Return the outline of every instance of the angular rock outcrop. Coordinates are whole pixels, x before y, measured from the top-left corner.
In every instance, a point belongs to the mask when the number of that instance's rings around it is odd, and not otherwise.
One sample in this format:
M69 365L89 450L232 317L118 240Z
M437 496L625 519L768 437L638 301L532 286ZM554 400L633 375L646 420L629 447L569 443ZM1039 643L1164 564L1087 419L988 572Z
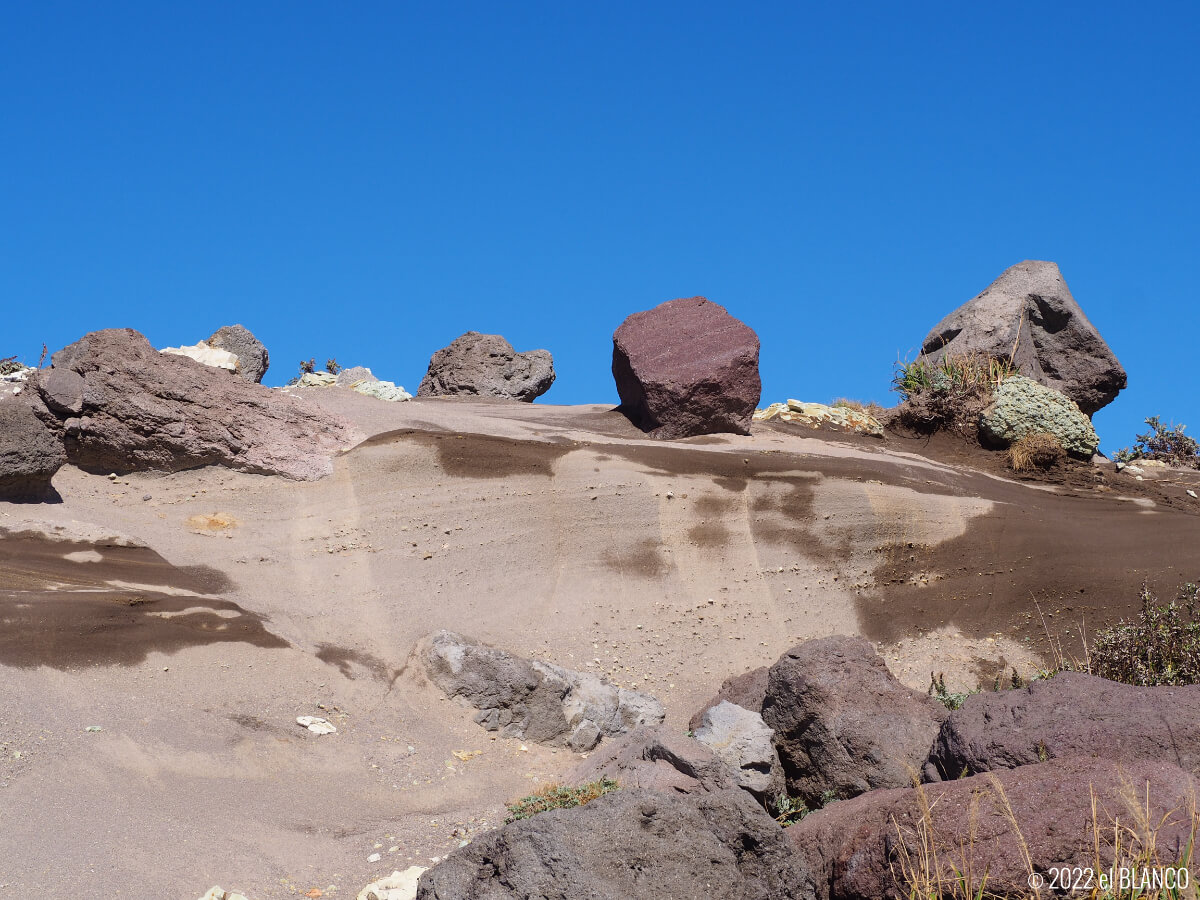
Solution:
M763 703L767 689L770 666L761 666L745 673L727 678L720 687L716 696L709 701L690 718L688 728L694 732L701 725L705 711L725 700L751 711L761 714Z
M725 790L735 787L727 765L702 743L663 726L638 728L598 748L566 778L567 784L585 784L605 777L614 779L625 789L637 788L661 792L687 794Z
M66 461L66 455L60 439L39 419L24 397L0 398L0 501L33 502L56 499L57 495L52 486L52 477Z
M676 299L628 317L614 333L613 374L621 401L620 410L640 428L656 438L671 439L714 433L749 434L752 417L761 395L758 337L750 327L733 317L723 307L702 297Z
M123 474L140 470L177 471L209 465L220 465L245 472L280 475L308 481L332 472L331 454L351 446L358 436L349 424L295 397L251 383L181 356L158 353L141 334L129 328L93 332L53 355L50 372L40 371L30 384L45 404L50 425L62 431L68 460L88 472Z
M479 837L421 876L417 900L526 900L630 900L635 897L674 900L720 897L730 900L784 900L812 898L779 826L742 791L731 790L687 796L621 789L574 809L543 812Z
M1021 374L1069 396L1088 416L1112 401L1127 384L1127 375L1118 360L1074 299L1054 262L1029 260L1010 267L983 292L945 317L925 338L921 355L935 364L945 354L978 354L1011 359Z
M661 724L666 714L660 702L649 695L612 685L598 677L535 660L528 660L444 630L431 635L423 652L429 678L451 698L460 698L478 710L474 720L485 728L502 734L583 751L593 749L603 737L622 734L639 726Z
M997 388L990 403L980 415L980 434L987 443L1006 447L1028 434L1050 434L1055 436L1066 452L1078 458L1090 459L1097 449L1099 440L1090 420L1071 399L1058 391L1046 387L1031 379L1021 376L1013 376L1003 380Z
M695 732L695 739L707 747L728 766L734 782L737 786L749 792L763 804L772 801L783 791L784 783L782 768L772 741L774 733L765 723L760 714L726 701L704 711L700 727Z
M160 352L170 355L184 356L204 365L234 373L238 371L238 361L236 356L231 352L212 347L206 341L201 341L194 345L189 345L163 348Z
M1166 760L1193 774L1200 774L1200 685L1173 687L1136 687L1081 673L1067 672L1035 681L1023 689L980 693L968 698L942 725L924 772L928 780L956 779L964 772L970 774L1027 765L1054 758L1077 755L1090 755L1122 762L1144 759Z
M260 383L269 367L269 355L265 346L250 331L240 324L236 324L219 328L207 341L208 346L232 353L236 357L237 363L236 371L243 379L255 383Z
M947 712L945 707L923 694L906 687L895 678L870 643L859 637L834 636L805 642L785 653L770 671L761 717L775 732L775 744L786 774L789 791L814 807L830 795L843 799L869 790L910 785L919 774Z
M842 900L879 900L912 897L921 873L940 874L942 883L958 885L958 875L969 876L969 888L954 896L974 896L986 872L986 897L1029 897L1030 862L1034 872L1045 877L1051 868L1096 867L1097 828L1102 869L1114 865L1111 843L1115 819L1132 830L1121 835L1127 851L1133 852L1116 863L1130 866L1140 847L1137 836L1138 805L1144 814L1149 797L1149 820L1161 824L1154 843L1162 862L1170 864L1184 857L1190 833L1189 803L1194 803L1198 780L1169 763L1142 761L1122 766L1102 759L1072 757L919 788L881 790L830 804L785 831L800 868L812 879L818 897ZM1045 885L1037 896L1052 894ZM922 853L923 843L935 853Z
M433 354L426 374L418 388L417 397L458 396L479 396L531 402L549 390L555 379L552 356L547 350L539 350L517 353L509 342L499 335L489 335L471 331L466 333Z

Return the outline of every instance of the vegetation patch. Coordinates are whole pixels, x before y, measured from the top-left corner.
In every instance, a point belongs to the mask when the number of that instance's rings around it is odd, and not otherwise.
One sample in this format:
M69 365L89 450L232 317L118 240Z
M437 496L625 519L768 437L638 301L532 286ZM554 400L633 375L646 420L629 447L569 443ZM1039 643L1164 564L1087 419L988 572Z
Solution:
M1173 601L1163 604L1143 585L1141 596L1142 607L1135 619L1103 629L1095 635L1089 654L1090 670L1093 674L1115 681L1144 686L1200 684L1200 624L1197 620L1197 607L1200 600L1200 586L1190 583L1183 586Z
M1008 459L1010 467L1017 472L1026 472L1047 471L1064 459L1066 454L1062 444L1057 437L1050 433L1040 432L1027 434L1013 443L1008 450Z
M831 790L822 792L818 804L814 807L809 807L800 797L794 797L782 792L777 796L771 806L776 820L784 829L795 824L814 812L825 807L838 800L835 792Z
M1136 436L1134 448L1121 448L1115 455L1116 460L1122 462L1132 462L1139 459L1156 460L1175 466L1193 468L1200 468L1200 442L1185 434L1186 425L1181 424L1168 426L1162 423L1159 415L1146 418L1145 423L1151 430Z
M911 362L897 364L893 379L893 390L903 398L897 412L900 423L927 434L942 430L951 430L977 440L979 417L998 385L1017 371L1010 360L994 358L983 354L947 354L935 363L921 357Z
M533 794L507 804L509 814L504 824L528 818L536 814L556 809L568 809L584 805L592 800L619 789L618 781L605 777L573 788L555 784L547 785Z

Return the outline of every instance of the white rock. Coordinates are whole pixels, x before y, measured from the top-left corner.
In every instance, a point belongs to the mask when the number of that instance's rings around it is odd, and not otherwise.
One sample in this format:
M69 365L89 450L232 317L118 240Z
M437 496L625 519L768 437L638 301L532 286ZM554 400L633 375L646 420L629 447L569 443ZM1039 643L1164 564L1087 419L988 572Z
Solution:
M296 723L306 728L311 732L320 735L336 733L336 727L327 720L319 717L309 716L301 716L296 719Z
M428 867L412 866L402 872L395 871L389 876L367 885L357 896L356 900L414 900L420 875L426 871Z
M231 892L227 892L218 886L215 886L199 899L202 900L248 900L245 896L239 893Z
M236 355L228 351L212 347L204 340L195 345L164 348L160 352L166 354L186 356L208 366L222 368L232 372L237 372L239 365L238 359Z
M356 392L379 399L392 402L398 402L411 399L412 395L405 391L402 386L398 386L389 381L377 381L365 381L354 384L353 388Z
M302 375L299 380L298 385L305 387L324 387L334 385L337 381L337 376L327 372L313 372Z
M1198 498L1197 494L1194 490L1190 489L1186 489L1186 493L1193 498Z
M379 862L382 858L380 853L376 852L377 853L373 853L367 857L367 862L372 863Z

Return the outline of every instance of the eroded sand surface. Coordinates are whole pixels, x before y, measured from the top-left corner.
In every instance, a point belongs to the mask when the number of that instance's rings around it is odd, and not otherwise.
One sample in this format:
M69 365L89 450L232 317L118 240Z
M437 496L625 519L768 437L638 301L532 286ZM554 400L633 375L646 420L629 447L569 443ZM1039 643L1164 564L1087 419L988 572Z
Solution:
M112 480L65 468L56 478L62 505L0 507L0 886L7 896L193 898L216 882L258 898L297 896L316 889L347 898L379 875L438 857L503 817L503 803L574 766L574 754L492 737L426 683L408 655L420 636L444 627L650 692L666 703L669 725L680 728L726 676L769 662L800 639L844 631L882 641L889 664L907 683L924 688L933 669L960 689L1039 660L1042 611L1057 635L1131 611L1145 577L1167 593L1200 568L1200 518L1186 503L1019 483L932 456L919 442L877 441L762 425L753 435L653 444L607 407L559 407L471 401L384 403L341 390L310 393L373 436L337 460L332 478L301 484L215 469ZM339 731L319 737L294 724L302 714L327 717Z

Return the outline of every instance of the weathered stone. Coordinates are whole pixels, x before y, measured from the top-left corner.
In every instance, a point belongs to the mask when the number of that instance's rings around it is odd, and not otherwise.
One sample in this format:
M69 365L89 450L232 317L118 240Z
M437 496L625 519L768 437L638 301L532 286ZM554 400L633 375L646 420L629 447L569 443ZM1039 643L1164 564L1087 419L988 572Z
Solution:
M772 742L774 731L765 724L760 714L726 701L704 711L700 727L695 732L695 739L708 747L729 767L734 783L739 787L748 791L763 803L771 802L785 789L781 764Z
M360 383L371 382L377 380L370 368L361 366L355 366L339 370L335 380L337 385L341 386L352 387Z
M615 686L596 676L567 669L548 663L527 660L445 630L431 635L423 652L430 679L449 696L460 698L478 710L474 720L488 730L580 751L592 750L602 737L624 733L642 725L661 723L666 715L661 703L649 695Z
M799 868L813 880L817 897L844 900L878 900L915 897L923 876L959 887L959 875L971 883L953 895L974 897L985 874L987 897L1029 897L1029 870L1045 877L1051 868L1133 866L1133 856L1143 849L1136 824L1143 816L1158 826L1153 849L1164 862L1180 861L1187 850L1198 783L1195 778L1165 762L1140 761L1122 766L1102 759L1073 757L918 788L879 790L828 805L785 831ZM1122 841L1128 855L1114 861L1111 840L1117 818L1123 824ZM1049 896L1045 887L1037 896Z
M775 744L786 774L789 791L813 807L831 796L845 798L870 790L910 785L919 774L947 711L940 703L899 683L870 643L859 637L835 636L803 642L783 655L770 671L761 717L775 732Z
M1088 415L1111 402L1127 383L1127 375L1113 353L1072 296L1055 262L1029 260L1012 266L979 295L951 313L930 332L923 344L923 357L936 364L946 353L963 355L980 354L1012 360L1020 373L1067 395Z
M245 381L182 356L157 353L143 336L129 328L94 332L55 354L50 372L41 371L31 382L43 399L54 426L62 429L68 460L86 471L104 474L147 470L176 471L208 465L220 465L246 472L283 475L308 481L332 472L331 454L350 446L358 436L349 424L297 398ZM53 387L59 378L75 383L63 370L83 378L83 402L79 414L67 416L48 407L62 398L55 390L43 389L42 378Z
M52 486L52 477L67 460L61 440L40 420L24 397L2 397L0 401L0 501L34 502L55 499L57 495Z
M987 442L1006 447L1028 434L1053 434L1068 453L1079 458L1088 459L1096 452L1099 440L1090 420L1073 401L1063 394L1022 376L1013 376L1003 380L995 391L991 402L980 416L980 433Z
M623 412L640 428L656 438L672 439L712 433L749 434L752 416L762 393L758 366L759 340L753 329L728 314L725 308L702 297L671 300L652 309L629 316L615 332L612 369Z
M944 721L924 770L927 779L954 779L962 775L1033 764L1047 759L1077 755L1092 755L1123 762L1141 759L1164 759L1193 774L1200 774L1200 685L1172 687L1136 687L1081 673L1067 672L1033 682L1025 688L972 695Z
M547 350L534 350L518 354L503 336L482 334L472 330L433 354L427 372L418 389L418 397L455 396L479 396L531 402L549 390L555 379L552 356Z
M684 794L728 789L735 786L727 765L702 743L663 726L637 728L597 749L568 775L566 784L585 784L605 777L614 779L623 787Z
M38 382L40 394L47 407L56 414L63 416L77 416L82 412L85 382L82 376L68 369L50 369L40 376Z
M417 900L628 900L647 897L656 900L692 900L717 896L731 900L785 900L813 898L778 825L741 790L680 796L623 788L577 808L540 813L481 836L422 875Z
M303 387L328 387L337 384L337 376L328 372L309 372L301 375L297 383Z
M428 867L411 866L403 871L394 871L391 875L367 885L358 895L356 900L415 900L420 876L426 871Z
M700 727L705 711L726 700L751 711L761 714L762 708L768 685L769 666L761 666L745 673L727 678L720 687L717 695L696 712L689 721L689 729L694 731Z
M845 406L829 406L817 403L808 403L790 399L783 403L774 403L764 409L756 410L753 415L753 421L777 421L807 426L814 429L823 427L839 431L859 433L874 437L884 437L882 424L871 415L861 410Z
M204 365L225 370L232 373L236 373L238 366L237 356L230 352L212 347L205 340L193 345L164 348L161 352L165 354L184 356Z
M235 356L237 363L236 371L244 380L260 384L269 366L269 355L265 346L247 329L239 324L219 328L207 341L211 347L230 352Z
M355 392L389 402L401 402L411 399L411 395L402 387L388 381L371 380L358 382L352 388Z

